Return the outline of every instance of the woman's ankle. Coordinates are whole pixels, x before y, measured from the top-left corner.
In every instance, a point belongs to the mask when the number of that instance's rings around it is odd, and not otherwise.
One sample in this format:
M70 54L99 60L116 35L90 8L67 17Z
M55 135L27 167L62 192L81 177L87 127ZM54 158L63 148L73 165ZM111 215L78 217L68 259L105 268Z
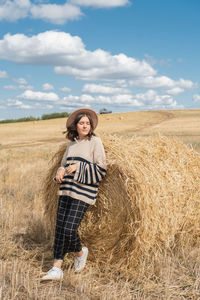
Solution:
M54 261L53 266L61 269L63 261L64 260L58 259L54 259Z
M77 257L81 257L83 255L83 251L81 250L80 252L76 252L76 255Z

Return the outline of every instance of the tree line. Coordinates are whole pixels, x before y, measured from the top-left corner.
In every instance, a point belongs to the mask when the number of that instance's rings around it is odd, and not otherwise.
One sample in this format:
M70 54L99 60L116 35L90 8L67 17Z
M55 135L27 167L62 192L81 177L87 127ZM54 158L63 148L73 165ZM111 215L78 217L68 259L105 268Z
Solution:
M44 114L40 117L42 118L36 118L32 116L20 118L18 119L11 119L1 120L0 123L10 123L23 122L34 121L45 120L59 118L64 118L69 116L69 113L65 112L60 112L62 113L58 113Z

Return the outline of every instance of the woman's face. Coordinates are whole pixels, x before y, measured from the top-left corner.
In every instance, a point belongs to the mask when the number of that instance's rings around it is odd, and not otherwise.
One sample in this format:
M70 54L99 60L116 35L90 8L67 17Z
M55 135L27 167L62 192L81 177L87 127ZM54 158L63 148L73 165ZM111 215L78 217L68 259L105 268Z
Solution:
M91 128L91 125L89 120L87 116L83 116L79 121L77 124L77 131L80 139L85 138L88 134Z

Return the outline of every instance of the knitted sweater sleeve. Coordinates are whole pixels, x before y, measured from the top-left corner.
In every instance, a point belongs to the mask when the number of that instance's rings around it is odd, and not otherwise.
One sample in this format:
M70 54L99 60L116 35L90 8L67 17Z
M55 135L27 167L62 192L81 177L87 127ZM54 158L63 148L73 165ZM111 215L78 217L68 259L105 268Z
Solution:
M106 158L104 148L102 142L100 138L97 138L95 141L93 157L93 163L86 161L81 161L77 163L77 169L74 176L74 180L80 183L85 184L95 184L99 182L105 177L106 173Z
M61 167L65 167L68 153L68 148L69 150L70 141L67 145L66 149L62 158L61 163Z

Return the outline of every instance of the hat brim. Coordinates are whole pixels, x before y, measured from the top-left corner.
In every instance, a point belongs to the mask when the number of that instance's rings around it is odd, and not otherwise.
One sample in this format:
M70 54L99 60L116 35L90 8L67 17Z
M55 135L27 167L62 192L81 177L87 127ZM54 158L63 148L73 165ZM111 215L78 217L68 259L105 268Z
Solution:
M87 108L81 108L76 110L70 114L67 120L66 125L67 128L71 126L75 119L77 115L82 114L89 114L93 122L93 128L94 126L93 130L94 129L97 127L98 121L98 117L95 111L91 109Z

